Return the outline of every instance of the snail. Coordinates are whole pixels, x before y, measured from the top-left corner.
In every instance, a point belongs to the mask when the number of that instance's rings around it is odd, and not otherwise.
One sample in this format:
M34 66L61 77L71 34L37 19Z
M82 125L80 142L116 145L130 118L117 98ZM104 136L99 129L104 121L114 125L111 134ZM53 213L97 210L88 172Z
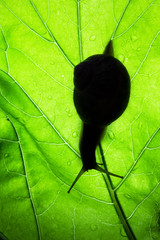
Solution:
M75 66L74 71L74 92L73 96L74 104L78 114L82 121L82 132L80 140L79 148L83 166L73 183L68 191L68 194L75 184L84 172L91 169L95 169L99 171L116 177L123 178L123 177L107 171L100 167L97 163L95 154L96 148L100 142L104 134L106 127L114 121L120 117L125 110L128 104L130 95L130 78L127 70L123 64L117 59L113 56L113 52L112 41L110 41L105 50L103 54L99 54L88 57L87 59Z

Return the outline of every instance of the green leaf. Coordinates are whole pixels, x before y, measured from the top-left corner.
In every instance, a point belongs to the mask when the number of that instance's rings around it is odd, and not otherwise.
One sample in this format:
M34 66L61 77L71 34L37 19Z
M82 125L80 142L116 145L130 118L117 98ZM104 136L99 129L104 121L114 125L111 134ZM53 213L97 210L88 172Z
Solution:
M111 1L107 0L76 0L59 1L53 0L26 0L22 1L8 0L0 0L0 217L0 238L12 240L34 240L69 239L83 240L94 239L111 239L115 240L126 239L150 240L160 238L160 187L160 119L160 89L159 85L160 73L160 23L159 19L160 11L160 0L154 0L115 0ZM114 54L128 69L131 79L131 95L129 104L123 115L108 127L102 145L105 159L104 163L111 172L124 176L123 180L113 177L107 177L94 170L85 173L72 189L71 194L66 194L82 165L79 153L79 142L81 122L76 112L73 102L73 70L75 65L91 55L103 52L110 39L113 39ZM103 158L97 148L97 162L101 162Z

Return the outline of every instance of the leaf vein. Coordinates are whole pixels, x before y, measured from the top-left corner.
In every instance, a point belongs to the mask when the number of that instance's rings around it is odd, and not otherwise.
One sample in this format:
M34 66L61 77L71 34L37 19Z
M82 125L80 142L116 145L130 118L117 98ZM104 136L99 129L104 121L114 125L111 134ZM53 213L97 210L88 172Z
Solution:
M37 67L42 71L45 73L52 79L61 86L72 92L73 92L73 90L60 82L57 80L50 74L44 69L37 64L32 58L20 50L19 49L10 47L10 49L14 49L18 51L26 57Z
M115 28L111 37L111 40L113 40L116 32L120 24L121 20L122 20L125 13L128 7L130 2L132 1L130 0L128 0L128 2L125 7L122 13L122 15L121 15L119 20Z
M33 29L19 17L9 8L3 0L0 1L3 3L3 4L15 17L24 25L31 31L44 40L50 42L54 42L44 37Z
M127 219L127 220L131 219L131 218L135 213L140 206L141 205L150 197L157 188L159 186L160 182L159 182L147 196L139 203L130 215Z
M145 56L137 70L133 76L131 80L131 83L136 76L141 68L143 64L147 58L151 49L152 46L154 42L158 36L160 32L159 30L156 35L153 39L147 51Z
M27 188L28 190L29 196L31 203L35 219L35 221L37 229L38 235L38 239L41 239L41 235L40 228L36 212L36 210L33 200L31 191L28 178L26 166L25 160L22 149L19 137L16 129L13 123L9 117L8 119L10 122L15 132L17 139L19 143L19 147L21 155L23 165L26 181Z
M57 40L49 28L46 22L45 23L37 8L33 2L34 1L30 0L30 2L33 8L40 19L44 26L48 32L50 36L53 40L53 41L64 57L71 66L74 67L74 65L66 54L62 48L59 44Z
M115 39L122 36L124 34L134 25L135 25L138 20L142 17L153 4L155 0L153 0L149 6L144 10L132 24L124 31L120 34L113 38Z
M9 76L10 76L10 77L18 86L24 93L32 103L38 110L42 115L48 123L54 130L57 134L62 140L70 149L71 150L79 157L80 157L79 153L68 143L56 128L54 125L49 119L43 112L40 108L28 94L19 83L16 79L15 79L8 73L3 70L1 70L5 73Z
M125 182L131 172L138 162L139 160L142 156L145 151L150 143L156 135L160 129L160 127L157 128L157 129L150 138L142 149L137 158L127 173L123 179L120 183L115 189L114 187L114 191L117 191L124 182L124 180Z
M78 29L78 36L79 48L80 60L82 63L83 59L83 54L82 45L81 30L81 13L80 2L81 1L77 0L77 21L78 25L77 23Z
M59 190L53 202L52 201L52 205L51 203L47 209L46 209L41 213L36 216L41 216L47 212L52 206L54 206L55 203L59 195L60 191Z

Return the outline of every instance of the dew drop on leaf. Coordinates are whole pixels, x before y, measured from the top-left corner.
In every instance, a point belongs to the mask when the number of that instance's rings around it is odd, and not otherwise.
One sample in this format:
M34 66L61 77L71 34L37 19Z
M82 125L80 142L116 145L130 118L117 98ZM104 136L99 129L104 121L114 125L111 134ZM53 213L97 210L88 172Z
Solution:
M128 58L125 58L125 62L128 62Z
M120 54L118 57L118 59L122 62L126 61L125 60L125 59L124 55Z
M113 140L115 137L114 133L111 131L109 131L108 133L107 131L109 138Z
M69 112L68 115L70 117L73 115Z
M68 161L67 164L69 167L71 165L71 161Z
M136 35L132 35L131 38L132 41L136 41L137 40L137 36Z
M5 153L4 156L6 158L10 155L7 153Z
M141 49L140 46L137 50L138 51L142 50Z
M97 226L95 224L91 224L91 229L92 231L96 231L97 230Z
M138 125L138 128L141 129L142 127L142 123L141 121Z
M77 137L77 132L73 132L72 136L75 137Z
M129 194L125 194L125 196L127 199L131 199L131 196Z
M71 111L69 110L71 109L67 108L64 110L68 113Z
M49 94L48 99L51 100L52 98L51 94L50 96Z
M96 39L95 35L94 35L90 37L90 41L94 41Z
M62 73L61 77L64 78L64 75Z

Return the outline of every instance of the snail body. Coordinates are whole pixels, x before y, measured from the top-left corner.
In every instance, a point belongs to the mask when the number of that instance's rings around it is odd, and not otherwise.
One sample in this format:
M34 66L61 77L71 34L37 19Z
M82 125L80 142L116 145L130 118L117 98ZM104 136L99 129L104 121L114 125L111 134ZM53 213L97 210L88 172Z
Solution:
M95 151L103 135L105 128L114 121L122 115L128 105L130 93L130 78L126 68L119 60L110 55L112 45L111 40L106 49L105 54L94 55L88 58L84 61L77 65L74 70L74 85L75 85L73 98L76 109L78 114L83 122L82 133L80 140L80 152L83 166L80 172L73 183L68 192L70 191L76 182L82 174L90 169L94 169L117 177L124 178L120 176L109 172L108 172L99 166L96 162Z

